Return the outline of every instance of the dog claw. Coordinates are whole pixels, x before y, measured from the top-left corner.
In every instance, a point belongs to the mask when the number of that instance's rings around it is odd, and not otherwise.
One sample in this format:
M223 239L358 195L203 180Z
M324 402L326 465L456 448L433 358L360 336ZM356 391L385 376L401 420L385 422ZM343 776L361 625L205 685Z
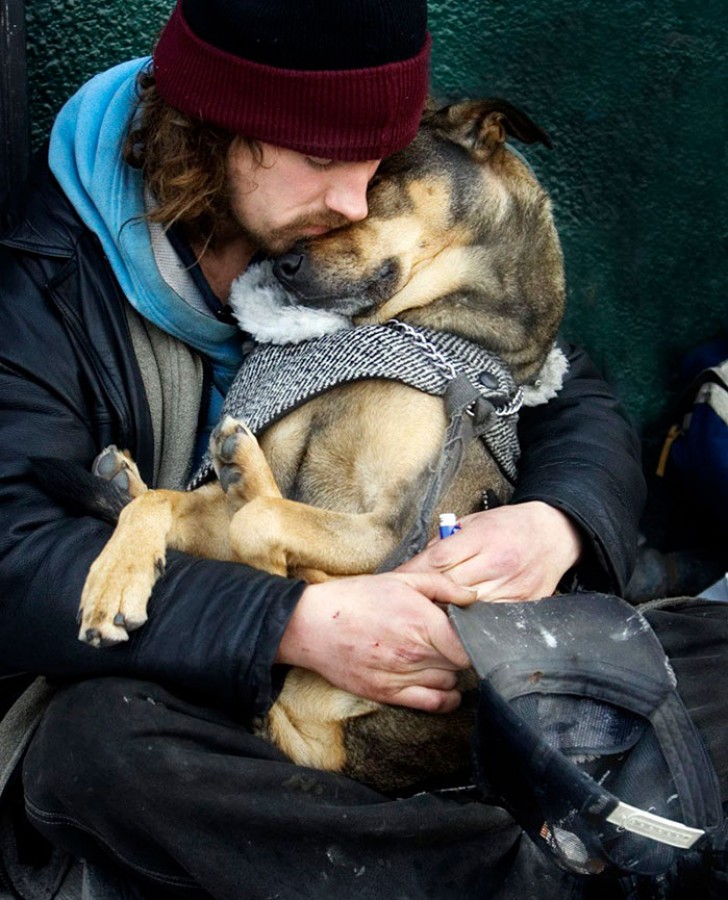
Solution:
M220 446L219 450L219 454L221 458L228 460L232 459L235 453L238 438L237 436L238 432L236 428L236 432L226 437Z
M226 465L221 468L219 475L219 480L224 492L227 493L230 487L240 481L242 477L242 473L236 466Z
M117 613L113 619L113 623L115 626L124 627L126 626L126 621L125 616L121 613Z
M101 648L115 645L121 642L128 640L128 634L126 630L117 626L112 632L104 633L100 628L94 627L90 627L83 630L79 636L83 642L97 648Z
M166 568L164 560L157 558L154 563L154 567L158 577L162 577L165 573Z

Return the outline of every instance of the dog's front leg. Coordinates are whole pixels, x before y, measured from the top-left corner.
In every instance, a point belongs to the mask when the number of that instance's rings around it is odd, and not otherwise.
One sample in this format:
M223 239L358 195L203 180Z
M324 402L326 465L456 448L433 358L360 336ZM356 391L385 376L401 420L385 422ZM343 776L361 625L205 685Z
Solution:
M260 497L282 498L281 492L264 454L255 436L243 421L228 416L213 430L210 440L210 450L216 475L227 497L228 505L231 515L251 500Z
M230 524L230 544L235 559L262 570L281 575L297 573L306 578L306 572L313 570L312 580L323 580L321 573L336 577L373 572L396 544L397 536L375 513L353 514L323 509L283 498L259 497L249 502L234 515Z
M395 540L392 532L375 513L358 515L327 510L283 498L267 460L256 438L242 421L227 417L213 432L210 443L214 467L227 498L230 512L230 542L234 558L258 569L281 575L295 575L311 582L324 580L328 577L372 571L393 547Z
M91 567L83 589L80 607L81 620L79 638L95 647L128 640L128 632L140 627L147 620L147 605L153 586L164 570L167 546L207 558L231 559L228 537L228 515L223 494L218 484L211 484L190 493L164 490L152 490L141 493L122 510L114 533Z

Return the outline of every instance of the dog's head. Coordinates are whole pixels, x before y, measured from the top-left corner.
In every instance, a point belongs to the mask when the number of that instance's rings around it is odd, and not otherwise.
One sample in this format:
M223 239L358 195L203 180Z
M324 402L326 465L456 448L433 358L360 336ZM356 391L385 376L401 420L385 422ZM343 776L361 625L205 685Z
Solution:
M447 330L483 344L503 357L520 382L535 375L549 350L564 311L563 263L549 200L528 165L505 145L509 135L527 143L538 141L550 145L547 135L525 115L502 100L484 100L459 103L425 115L418 137L408 148L382 162L368 192L369 214L365 220L295 246L274 263L276 278L304 305L354 316L356 323L380 323L394 317L416 324Z

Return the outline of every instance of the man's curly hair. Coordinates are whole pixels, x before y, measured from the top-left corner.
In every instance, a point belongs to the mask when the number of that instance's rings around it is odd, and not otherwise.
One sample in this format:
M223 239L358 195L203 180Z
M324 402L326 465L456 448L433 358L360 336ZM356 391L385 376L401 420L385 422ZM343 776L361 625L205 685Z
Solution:
M138 80L139 108L130 125L123 151L124 159L129 165L142 170L145 183L158 205L148 213L148 219L167 227L177 223L183 225L189 238L205 245L214 244L216 237L229 223L229 214L226 161L229 148L237 136L223 129L181 113L169 106L157 90L153 73L147 70L141 73ZM260 160L260 149L254 141L248 141L255 160Z

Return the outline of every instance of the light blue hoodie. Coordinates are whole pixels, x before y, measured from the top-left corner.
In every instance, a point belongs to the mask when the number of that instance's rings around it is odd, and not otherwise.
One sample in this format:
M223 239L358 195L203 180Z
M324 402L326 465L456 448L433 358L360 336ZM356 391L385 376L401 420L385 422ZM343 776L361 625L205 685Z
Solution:
M204 354L211 361L214 386L221 395L225 394L242 360L241 333L236 326L219 322L197 297L183 297L162 278L156 264L148 226L144 218L145 208L141 172L123 163L122 152L126 131L137 100L136 79L141 69L149 63L149 59L138 59L117 66L97 76L83 86L63 107L52 130L50 145L50 168L86 226L98 236L114 273L131 305L142 315L162 329ZM217 408L219 398L214 396L212 407Z

